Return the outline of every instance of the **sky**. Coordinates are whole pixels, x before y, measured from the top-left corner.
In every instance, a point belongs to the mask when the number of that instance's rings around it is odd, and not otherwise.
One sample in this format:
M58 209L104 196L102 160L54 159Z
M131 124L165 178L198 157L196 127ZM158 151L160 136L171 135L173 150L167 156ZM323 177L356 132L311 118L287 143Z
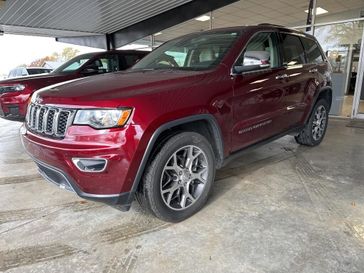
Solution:
M56 42L54 38L40 37L28 36L5 34L0 37L0 80L3 75L8 75L9 71L14 68L20 65L25 64L29 64L33 61L46 56L50 55L54 52L62 52L63 48L70 47L80 50L80 54L90 52L97 51L101 51L101 49L73 45L64 43Z

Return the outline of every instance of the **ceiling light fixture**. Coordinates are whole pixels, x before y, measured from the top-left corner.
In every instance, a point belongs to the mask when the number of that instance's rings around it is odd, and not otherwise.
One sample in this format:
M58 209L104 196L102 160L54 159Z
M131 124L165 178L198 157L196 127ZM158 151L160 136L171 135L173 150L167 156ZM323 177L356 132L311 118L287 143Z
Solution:
M316 10L316 15L320 15L328 13L328 11L320 7L317 7ZM306 13L308 13L308 10L305 10Z
M158 32L153 35L156 36L163 34L162 33L162 32Z
M195 18L195 20L204 22L205 21L206 21L210 20L210 16L206 15L202 15L202 16Z

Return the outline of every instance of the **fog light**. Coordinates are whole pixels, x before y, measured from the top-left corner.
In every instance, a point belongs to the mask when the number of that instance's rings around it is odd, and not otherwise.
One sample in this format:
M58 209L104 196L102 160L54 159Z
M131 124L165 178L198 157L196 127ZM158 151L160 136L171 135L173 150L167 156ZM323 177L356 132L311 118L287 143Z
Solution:
M98 158L72 158L72 160L75 165L80 171L85 172L103 172L106 168L107 164L107 160L106 159Z

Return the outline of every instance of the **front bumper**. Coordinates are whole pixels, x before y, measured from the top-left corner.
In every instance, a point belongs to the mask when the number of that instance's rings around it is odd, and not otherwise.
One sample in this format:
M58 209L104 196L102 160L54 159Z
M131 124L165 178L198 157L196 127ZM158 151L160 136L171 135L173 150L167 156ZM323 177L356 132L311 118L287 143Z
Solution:
M80 190L77 185L70 176L62 171L47 164L38 160L33 158L38 167L39 174L48 181L62 188L76 193L79 197L90 200L104 203L108 205L114 206L122 210L129 210L130 206L133 199L133 195L129 192L118 194L109 194L105 195L101 194L92 194L86 193Z
M5 119L15 121L19 121L23 122L25 119L25 117L21 114L20 113L19 109L19 105L13 104L15 105L7 105L6 108L2 106L0 102L0 117Z
M29 94L19 94L5 93L0 95L0 117L4 118L5 119L17 121L24 121L25 119L25 115L27 107L27 103L29 98Z
M133 200L134 195L131 191L133 182L132 169L130 165L135 152L135 147L128 142L127 128L108 130L95 130L87 126L71 126L68 131L64 139L51 139L37 135L29 131L23 126L21 130L21 137L24 148L33 159L37 165L40 173L45 179L55 184L61 188L74 192L79 196L83 198L108 204L123 210L127 210L130 206ZM77 168L72 160L75 158L102 158L108 160L107 168L101 172L83 172Z

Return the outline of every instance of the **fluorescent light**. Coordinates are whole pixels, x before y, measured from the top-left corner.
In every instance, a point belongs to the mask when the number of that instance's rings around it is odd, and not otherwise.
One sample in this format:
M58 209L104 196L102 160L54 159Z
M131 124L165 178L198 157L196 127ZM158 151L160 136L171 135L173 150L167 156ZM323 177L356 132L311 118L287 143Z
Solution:
M328 11L320 7L317 7L316 10L316 15L321 15L327 13L328 13ZM306 10L304 11L307 13L310 11Z
M201 22L206 21L210 20L210 16L206 15L202 15L202 16L195 18L195 20L199 21L203 21Z
M156 36L163 34L162 33L162 32L158 32L153 35Z
M126 45L120 48L122 50L127 50L142 49L148 48L148 45L138 44L129 44L127 45Z

